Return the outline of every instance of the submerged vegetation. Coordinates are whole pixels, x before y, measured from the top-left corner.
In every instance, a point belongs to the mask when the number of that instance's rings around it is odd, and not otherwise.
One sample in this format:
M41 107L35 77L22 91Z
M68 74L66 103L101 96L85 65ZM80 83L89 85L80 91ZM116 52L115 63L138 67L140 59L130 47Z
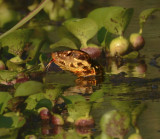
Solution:
M1 0L0 13L5 16L0 16L0 28L2 33L0 37L0 138L44 138L48 135L58 139L65 137L70 138L90 138L94 132L95 126L99 127L98 133L95 138L99 139L114 138L122 139L129 133L131 126L136 132L129 135L129 139L136 138L142 138L138 129L137 120L143 110L147 107L139 101L133 101L128 98L129 102L111 99L107 102L115 109L104 113L98 122L94 118L93 112L100 108L104 100L107 93L109 97L116 95L125 93L131 89L127 86L123 86L121 90L117 89L114 85L114 83L120 84L121 82L125 82L136 85L136 81L146 82L144 78L147 67L139 51L145 46L145 41L143 37L143 27L149 16L155 12L160 10L160 8L153 8L142 11L139 16L139 22L140 28L138 33L132 33L129 39L125 36L125 32L132 18L134 12L134 8L113 7L115 6L98 8L90 12L86 18L71 18L72 14L71 9L74 4L74 0L61 0L57 1L43 0L40 5L38 0L34 0L32 4L27 6L27 12L31 11L28 15L24 15L11 8L12 2ZM44 21L48 21L46 25L42 25ZM49 62L48 68L46 71L46 66ZM101 81L105 83L100 85Z

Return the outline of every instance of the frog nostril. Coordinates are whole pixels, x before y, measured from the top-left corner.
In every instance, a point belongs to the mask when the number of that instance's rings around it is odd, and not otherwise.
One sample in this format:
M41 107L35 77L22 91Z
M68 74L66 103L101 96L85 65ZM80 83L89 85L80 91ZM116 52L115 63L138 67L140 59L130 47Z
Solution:
M70 65L70 67L74 67L75 69L75 67L72 62Z

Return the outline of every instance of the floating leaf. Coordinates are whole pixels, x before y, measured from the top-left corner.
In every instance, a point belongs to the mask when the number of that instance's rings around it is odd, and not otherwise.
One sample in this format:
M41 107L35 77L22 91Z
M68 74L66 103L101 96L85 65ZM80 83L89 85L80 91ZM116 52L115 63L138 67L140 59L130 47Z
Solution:
M46 89L46 93L44 94L46 98L50 100L53 104L55 103L55 99L63 92L63 90L61 86L57 85L54 89Z
M77 49L77 47L73 41L67 38L64 38L59 41L55 43L50 45L50 47L52 50L53 51L58 51L62 49L60 49L62 46L63 49L61 50L66 50L64 48L66 47L68 49Z
M13 122L12 124L12 128L18 128L22 127L25 123L26 121L24 117L20 116L16 113L12 112L8 112L10 113L5 113L4 116L7 117L11 117Z
M19 72L14 71L4 70L0 70L0 82L5 81L10 81L16 78L18 73Z
M67 108L69 115L69 117L74 120L78 119L79 117L88 116L90 112L91 104L87 102L81 102L83 101L79 102L78 102L74 104L69 104L68 103Z
M114 34L119 35L123 35L123 34L129 23L133 14L133 9L131 8L127 9L123 8L115 8L111 11L113 12L108 13L108 14L105 19L105 26L108 31Z
M0 92L0 114L2 114L4 110L7 105L8 101L13 97L7 92Z
M29 96L25 101L26 105L27 103L26 108L27 110L31 110L35 109L35 108L37 104L40 100L45 98L44 95L44 93L37 93L39 94L34 94Z
M14 71L19 71L19 72L23 70L23 67L10 61L9 59L6 63L6 67L7 66L9 70Z
M52 110L53 104L52 106L52 102L48 99L44 98L45 99L41 99L40 102L39 100L36 106L36 109L38 109L42 107L45 107L49 109L50 110Z
M90 101L93 102L98 101L98 100L103 98L104 94L103 90L97 90L97 91L93 93L90 97Z
M86 44L88 40L92 38L97 32L98 31L98 27L96 23L94 22L95 21L89 18L84 18L82 19L74 19L66 20L68 21L64 22L64 25L68 30L69 31L79 39L83 47L87 47L87 44Z
M79 102L85 102L86 101L84 97L80 95L72 95L70 96L64 96L63 99L64 99L66 104L73 104Z
M143 27L145 22L147 21L148 17L154 13L154 12L159 11L160 11L160 8L149 8L151 9L147 9L141 12L139 16L140 29L141 31ZM140 31L140 33L141 33L141 32Z
M33 44L30 46L29 45L29 49L27 53L28 57L27 57L26 61L31 61L32 60L36 61L39 56L39 52L41 47L42 41L43 40L37 39L33 39L29 41Z
M32 31L28 29L19 29L17 30L12 33L11 33L5 37L0 40L1 46L4 47L8 47L8 52L16 56L19 55L20 57L23 51L23 49L25 45L29 40L29 36L30 36Z
M0 128L11 128L13 123L13 121L11 117L7 117L0 115Z
M28 96L34 94L39 93L43 91L43 87L44 87L42 83L35 81L27 81L27 82L20 84L16 90L15 95L16 96Z

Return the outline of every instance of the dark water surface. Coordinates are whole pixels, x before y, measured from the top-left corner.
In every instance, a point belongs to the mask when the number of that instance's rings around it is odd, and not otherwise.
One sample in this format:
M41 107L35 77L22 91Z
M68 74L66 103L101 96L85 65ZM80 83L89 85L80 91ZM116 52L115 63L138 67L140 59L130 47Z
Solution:
M125 80L119 80L119 77L115 77L114 81L110 83L104 83L100 84L103 86L105 94L104 100L101 104L101 106L96 109L93 109L92 113L96 119L97 124L101 116L107 111L117 108L123 110L127 108L127 104L128 102L128 109L130 109L130 103L139 103L139 105L144 105L146 106L139 117L137 125L140 133L144 139L156 139L160 138L160 100L159 102L160 94L160 54L160 13L158 12L151 16L148 20L144 27L143 31L143 35L145 39L146 43L144 48L140 51L141 55L145 55L143 59L146 65L146 70L144 74L133 74L134 70L129 70L130 77L138 77L136 78L128 78ZM89 0L87 1L92 7L115 6L121 6L129 8L134 8L134 15L132 20L126 32L126 36L133 32L138 32L139 29L138 18L140 12L145 9L155 7L160 7L160 1L156 0L122 0L124 1L116 0ZM128 134L135 132L132 128ZM112 104L113 100L115 104L117 100L117 105ZM114 83L117 81L119 83Z

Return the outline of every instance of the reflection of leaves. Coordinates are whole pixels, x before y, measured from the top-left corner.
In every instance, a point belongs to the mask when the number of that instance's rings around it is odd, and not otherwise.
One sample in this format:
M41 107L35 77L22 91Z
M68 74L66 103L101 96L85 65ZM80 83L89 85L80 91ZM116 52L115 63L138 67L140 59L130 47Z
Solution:
M154 13L154 12L159 11L160 11L160 8L149 8L151 9L147 9L141 12L139 16L140 29L142 30L143 27L145 22L147 21L148 17Z
M69 115L69 117L73 119L74 120L78 119L79 117L88 116L90 111L90 107L91 107L90 103L86 102L78 102L73 104L69 104L68 103L67 108Z
M138 58L139 54L137 51L132 51L134 52L130 52L129 54L123 56L124 59L134 59Z
M30 96L28 95L39 93L43 91L43 84L39 82L35 81L27 81L27 82L20 84L16 90L15 95L16 96Z
M66 105L67 103L67 109L69 114L69 118L73 120L70 121L78 119L80 117L88 116L90 112L91 105L90 103L86 101L84 97L80 95L73 95L71 96L63 96L63 100L64 98Z
M0 92L0 114L2 114L4 110L7 105L8 101L13 97L7 92Z
M113 110L111 111L110 111L104 114L101 119L100 124L102 131L102 132L111 137L116 138L123 138L126 133L127 133L129 126L130 122L130 118L128 114L120 111Z
M17 30L12 33L11 33L5 37L0 40L2 48L3 47L7 47L9 48L8 52L14 55L21 55L23 51L23 49L26 43L28 42L29 38L30 35L32 31L27 29L20 29L18 30Z
M71 73L69 72L58 73L52 72L53 73L48 73L46 76L46 83L50 84L54 84L61 85L70 86L75 85L75 80L77 77Z

